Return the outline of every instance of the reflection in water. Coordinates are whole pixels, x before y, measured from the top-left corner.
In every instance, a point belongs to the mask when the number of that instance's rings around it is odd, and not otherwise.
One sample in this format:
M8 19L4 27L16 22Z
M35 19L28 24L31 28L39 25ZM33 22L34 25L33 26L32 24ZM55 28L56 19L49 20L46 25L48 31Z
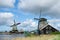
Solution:
M12 34L10 35L0 35L0 40L12 40L13 38L20 37L25 37L25 35L23 34Z

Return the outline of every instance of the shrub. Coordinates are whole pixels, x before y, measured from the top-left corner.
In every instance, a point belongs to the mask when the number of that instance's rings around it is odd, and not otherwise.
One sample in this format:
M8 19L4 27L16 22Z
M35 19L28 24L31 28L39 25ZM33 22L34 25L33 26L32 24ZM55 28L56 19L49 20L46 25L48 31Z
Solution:
M50 34L60 34L60 32L53 32Z

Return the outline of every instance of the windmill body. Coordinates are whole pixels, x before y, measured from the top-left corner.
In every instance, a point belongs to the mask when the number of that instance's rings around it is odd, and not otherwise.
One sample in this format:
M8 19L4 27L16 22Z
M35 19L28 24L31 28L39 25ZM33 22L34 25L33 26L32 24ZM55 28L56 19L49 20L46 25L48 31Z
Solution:
M17 26L16 25L12 27L12 30L17 30Z
M47 19L45 18L40 18L39 23L39 29L45 26L46 25L48 25Z

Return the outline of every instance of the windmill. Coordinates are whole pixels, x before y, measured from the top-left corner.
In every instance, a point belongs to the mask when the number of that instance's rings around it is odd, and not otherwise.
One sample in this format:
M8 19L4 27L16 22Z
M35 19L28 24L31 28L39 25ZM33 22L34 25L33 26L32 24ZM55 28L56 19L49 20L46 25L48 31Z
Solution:
M9 27L12 27L12 31L9 32L14 33L18 32L17 25L21 24L20 23L16 23L15 19L14 22L14 24Z
M39 18L35 18L33 19L38 20L38 35L42 34L41 33L41 30L40 29L44 27L44 26L48 24L47 19L46 18L42 18L41 16L42 8L40 11Z
M39 18L35 18L33 19L38 20L38 35L40 35L40 31L39 27L40 23L41 15L42 10L40 10Z

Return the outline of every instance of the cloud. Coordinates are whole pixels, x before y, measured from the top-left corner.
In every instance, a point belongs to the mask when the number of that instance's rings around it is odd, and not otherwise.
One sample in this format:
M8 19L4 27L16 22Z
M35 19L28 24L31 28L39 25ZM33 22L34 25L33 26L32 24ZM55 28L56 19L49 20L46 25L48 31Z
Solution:
M4 12L0 13L0 26L7 25L9 25L13 23L12 20L14 15L11 13L6 13L8 12L4 13L6 12L2 13Z
M36 22L35 22L31 19L27 19L23 22L22 22L21 26L26 27L28 26L35 27L37 26Z
M52 20L48 20L48 22L55 22L60 23L60 19L50 19Z
M58 18L60 17L59 14L60 16L60 10L59 12L60 8L60 0L20 0L20 3L18 4L18 8L26 12L28 12L39 13L41 9L42 11L42 15L47 16Z
M14 7L15 0L0 0L0 6L7 7Z
M19 26L20 27L22 27L26 29L24 30L29 30L29 31L37 29L37 24L34 20L30 19L26 19L26 20L22 22Z

